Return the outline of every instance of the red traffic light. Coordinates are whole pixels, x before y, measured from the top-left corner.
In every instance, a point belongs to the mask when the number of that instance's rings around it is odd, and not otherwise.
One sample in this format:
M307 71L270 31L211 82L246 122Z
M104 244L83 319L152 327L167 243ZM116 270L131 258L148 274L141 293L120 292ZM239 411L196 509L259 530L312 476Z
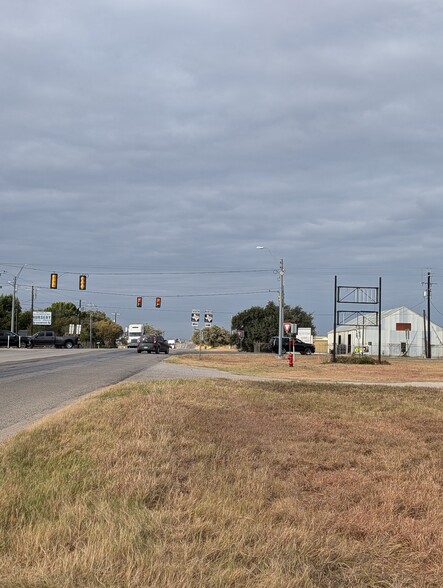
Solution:
M160 308L161 306L161 298L159 297L157 297L155 301L155 306L156 308Z
M136 306L139 308L143 307L142 306L142 302L143 300L141 296L138 296L136 302Z

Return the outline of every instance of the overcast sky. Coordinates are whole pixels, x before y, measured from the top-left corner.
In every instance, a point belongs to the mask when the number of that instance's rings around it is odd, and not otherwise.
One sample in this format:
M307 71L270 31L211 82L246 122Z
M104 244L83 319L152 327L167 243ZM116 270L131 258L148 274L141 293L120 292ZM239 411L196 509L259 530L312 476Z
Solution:
M342 285L376 286L382 277L382 309L405 305L420 313L425 308L423 280L432 272L432 320L443 325L442 213L443 209L443 5L440 0L111 0L0 0L0 116L1 294L11 294L10 282L20 271L18 295L23 308L30 308L30 285L37 287L36 309L61 300L97 306L122 325L145 321L165 330L167 337L191 337L190 310L213 310L215 323L230 329L230 317L243 309L277 300L279 259L284 259L286 302L313 313L319 335L333 327L334 275ZM51 271L59 272L59 290L48 290ZM79 273L88 274L87 292L78 292ZM138 294L144 296L143 309L135 308ZM162 296L162 309L154 309L155 296Z

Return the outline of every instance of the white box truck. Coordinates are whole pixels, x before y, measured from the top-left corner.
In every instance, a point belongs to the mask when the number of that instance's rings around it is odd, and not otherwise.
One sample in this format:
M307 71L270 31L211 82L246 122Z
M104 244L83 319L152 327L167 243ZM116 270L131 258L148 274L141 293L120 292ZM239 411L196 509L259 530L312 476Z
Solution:
M127 347L130 348L138 347L137 346L140 338L142 337L144 329L144 324L131 324L128 326L127 343Z

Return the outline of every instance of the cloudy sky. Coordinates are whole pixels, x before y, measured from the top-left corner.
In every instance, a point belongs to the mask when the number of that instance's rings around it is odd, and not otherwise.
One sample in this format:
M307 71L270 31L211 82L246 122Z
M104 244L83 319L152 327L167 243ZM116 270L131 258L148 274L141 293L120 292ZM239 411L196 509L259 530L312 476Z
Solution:
M229 328L231 316L248 307L277 300L279 259L284 259L286 302L313 313L319 335L333 326L334 275L342 285L377 286L381 276L383 309L405 305L421 313L425 305L422 283L432 273L432 319L443 325L442 215L443 211L443 5L440 0L129 0L0 0L2 18L0 22L0 159L1 294L11 293L10 280L19 273L18 296L23 308L30 308L30 285L37 289L36 308L44 308L59 299L98 307L123 325L145 321L164 329L168 338L191 336L190 310L213 310L215 323ZM88 274L87 292L78 291L78 274ZM59 289L49 290L50 272L59 273ZM155 296L162 296L162 309L154 309ZM143 296L143 309L135 308L138 295Z

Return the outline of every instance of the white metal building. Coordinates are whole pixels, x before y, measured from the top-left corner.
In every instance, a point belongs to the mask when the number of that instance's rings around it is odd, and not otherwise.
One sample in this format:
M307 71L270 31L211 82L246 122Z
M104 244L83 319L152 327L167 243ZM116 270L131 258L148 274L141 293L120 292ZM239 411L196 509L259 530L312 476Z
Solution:
M381 316L381 354L387 356L397 356L426 357L427 319L406 307L402 306L394 309L382 311ZM364 312L360 318L360 325L341 325L336 327L336 343L338 353L349 353L362 352L377 355L378 351L378 345L379 327L370 325L373 320L373 315L364 323ZM431 357L443 357L443 328L431 321L430 325L431 335ZM328 349L333 350L334 334L333 330L328 333Z

